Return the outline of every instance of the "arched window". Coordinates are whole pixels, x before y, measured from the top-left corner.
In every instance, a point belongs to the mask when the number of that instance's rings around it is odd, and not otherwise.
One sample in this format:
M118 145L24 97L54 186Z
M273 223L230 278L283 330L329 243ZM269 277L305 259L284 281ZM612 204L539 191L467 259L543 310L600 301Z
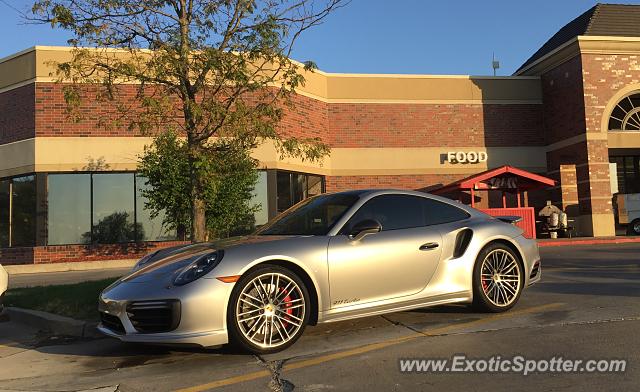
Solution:
M610 131L633 131L640 132L640 93L634 93L625 97L620 101L617 104L614 108L609 118L608 129Z

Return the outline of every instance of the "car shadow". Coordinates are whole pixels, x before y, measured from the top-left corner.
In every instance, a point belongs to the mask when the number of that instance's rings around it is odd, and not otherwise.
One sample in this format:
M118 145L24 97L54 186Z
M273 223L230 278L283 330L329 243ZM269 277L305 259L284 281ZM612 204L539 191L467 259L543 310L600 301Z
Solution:
M82 339L66 336L53 336L42 333L33 341L24 346L47 354L66 356L92 357L102 364L109 363L108 367L116 369L146 365L152 363L161 363L166 364L178 361L220 358L236 358L245 361L254 360L254 356L243 351L232 345L225 345L209 348L204 348L197 346L173 345L157 345L137 343L127 343L108 337L100 338ZM471 307L463 305L442 305L438 306L394 313L389 315L368 317L364 318L310 326L304 334L311 338L325 335L330 331L339 331L347 334L387 325L389 321L386 317L393 319L399 316L415 317L416 315L445 314L471 315L477 313ZM88 361L88 367L101 366L93 361ZM422 322L427 323L432 322L425 318Z

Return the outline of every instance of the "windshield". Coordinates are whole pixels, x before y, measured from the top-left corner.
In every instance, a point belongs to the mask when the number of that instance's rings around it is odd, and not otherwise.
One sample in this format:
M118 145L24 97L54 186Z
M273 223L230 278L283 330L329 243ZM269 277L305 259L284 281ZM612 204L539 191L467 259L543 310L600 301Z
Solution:
M360 197L356 194L331 194L329 195L321 195L309 198L295 205L278 216L258 230L255 234L260 235L326 235L347 210L351 208Z

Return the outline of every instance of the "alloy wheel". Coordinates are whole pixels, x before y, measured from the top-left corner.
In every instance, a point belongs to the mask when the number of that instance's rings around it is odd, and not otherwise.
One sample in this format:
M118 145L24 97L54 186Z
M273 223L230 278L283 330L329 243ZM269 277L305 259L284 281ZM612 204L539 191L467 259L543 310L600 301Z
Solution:
M505 307L510 305L517 299L521 286L521 268L518 262L511 253L503 249L495 249L488 254L483 260L481 270L481 281L482 289L487 299L494 305L500 307Z
M281 273L269 272L258 276L251 280L241 289L236 306L236 322L240 331L246 339L260 348L267 349L280 346L290 341L303 326L306 309L305 297L299 285L289 277Z

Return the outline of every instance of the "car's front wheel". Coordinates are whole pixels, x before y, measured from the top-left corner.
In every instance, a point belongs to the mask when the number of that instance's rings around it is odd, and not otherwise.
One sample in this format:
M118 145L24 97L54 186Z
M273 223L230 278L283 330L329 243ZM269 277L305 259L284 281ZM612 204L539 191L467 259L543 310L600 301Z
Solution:
M509 246L499 243L493 243L484 248L479 254L474 267L473 278L473 284L474 306L480 310L492 312L503 312L514 306L520 297L524 284L524 269L519 259L513 250Z
M274 265L265 265L257 268L241 278L236 284L231 295L228 314L228 327L231 342L250 352L260 354L270 353L282 350L294 343L302 334L309 319L309 293L303 282L296 274L285 268Z

